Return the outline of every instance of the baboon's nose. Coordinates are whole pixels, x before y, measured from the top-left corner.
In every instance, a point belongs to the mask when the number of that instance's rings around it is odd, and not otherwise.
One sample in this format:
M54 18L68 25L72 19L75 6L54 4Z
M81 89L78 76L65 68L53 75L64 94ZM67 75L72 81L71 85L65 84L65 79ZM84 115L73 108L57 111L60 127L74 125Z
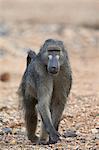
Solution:
M55 74L59 71L58 70L56 67L51 67L50 73Z

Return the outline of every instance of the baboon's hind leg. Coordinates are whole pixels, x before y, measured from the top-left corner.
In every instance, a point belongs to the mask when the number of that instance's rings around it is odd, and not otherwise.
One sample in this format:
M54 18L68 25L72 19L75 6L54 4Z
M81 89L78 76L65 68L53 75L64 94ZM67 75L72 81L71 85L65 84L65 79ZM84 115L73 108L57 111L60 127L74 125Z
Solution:
M25 101L24 105L25 103L25 119L27 132L28 138L33 142L37 142L38 138L35 134L37 125L37 114L35 106L37 104L35 102L36 100L32 98L28 97L27 101L26 99Z

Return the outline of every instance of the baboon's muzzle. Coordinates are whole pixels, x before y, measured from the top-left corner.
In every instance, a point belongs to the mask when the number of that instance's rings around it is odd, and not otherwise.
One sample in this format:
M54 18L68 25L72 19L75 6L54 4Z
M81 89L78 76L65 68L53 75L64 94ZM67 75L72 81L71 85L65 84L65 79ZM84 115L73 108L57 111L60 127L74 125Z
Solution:
M58 69L55 67L51 67L49 71L51 74L57 74L58 73Z
M52 74L57 74L59 72L59 68L60 70L58 59L57 61L56 57L53 57L50 61L49 59L48 66L48 72Z

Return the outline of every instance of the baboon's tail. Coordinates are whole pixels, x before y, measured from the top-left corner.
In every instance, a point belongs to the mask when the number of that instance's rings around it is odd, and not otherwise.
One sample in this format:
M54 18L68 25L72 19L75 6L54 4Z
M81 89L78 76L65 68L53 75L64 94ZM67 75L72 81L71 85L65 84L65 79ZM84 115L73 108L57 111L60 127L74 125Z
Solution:
M33 58L34 60L36 56L36 53L30 49L29 49L27 57L27 66L23 76L19 87L17 93L20 101L19 102L19 109L22 109L24 104L22 103L24 103L25 95L26 79L27 73L27 68Z
M31 61L31 59L35 59L36 55L36 53L30 49L28 52L27 61L27 68L30 63Z

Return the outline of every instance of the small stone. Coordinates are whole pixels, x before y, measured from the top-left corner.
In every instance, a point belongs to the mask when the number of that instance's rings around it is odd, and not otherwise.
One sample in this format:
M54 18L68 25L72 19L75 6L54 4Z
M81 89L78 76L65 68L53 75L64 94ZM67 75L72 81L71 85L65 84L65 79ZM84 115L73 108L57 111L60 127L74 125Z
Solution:
M2 124L3 120L0 116L0 121Z
M0 135L3 135L4 134L2 130L0 128Z
M15 145L17 143L15 139L13 139L10 143L10 144Z
M99 132L99 126L96 126L96 128Z
M95 137L97 139L99 139L99 134L96 134Z
M98 133L98 129L94 128L95 129L91 129L92 133L94 134Z
M72 118L73 118L73 115L72 114L68 114L67 117Z
M2 141L3 137L3 136L0 135L0 141Z
M94 142L96 138L95 135L92 135L91 138L91 140L94 140Z
M96 143L97 146L99 146L99 140L97 140Z
M65 122L64 121L63 119L61 122L61 123L63 126Z
M2 123L0 121L0 127L2 127Z
M69 130L65 132L63 136L66 138L69 137L76 137L77 135L76 131L70 130Z
M10 73L6 72L5 72L0 75L0 79L2 82L6 82L10 80Z
M76 146L76 150L79 150L79 146Z
M4 133L8 134L8 133L12 134L12 128L9 128L7 127L2 129Z

